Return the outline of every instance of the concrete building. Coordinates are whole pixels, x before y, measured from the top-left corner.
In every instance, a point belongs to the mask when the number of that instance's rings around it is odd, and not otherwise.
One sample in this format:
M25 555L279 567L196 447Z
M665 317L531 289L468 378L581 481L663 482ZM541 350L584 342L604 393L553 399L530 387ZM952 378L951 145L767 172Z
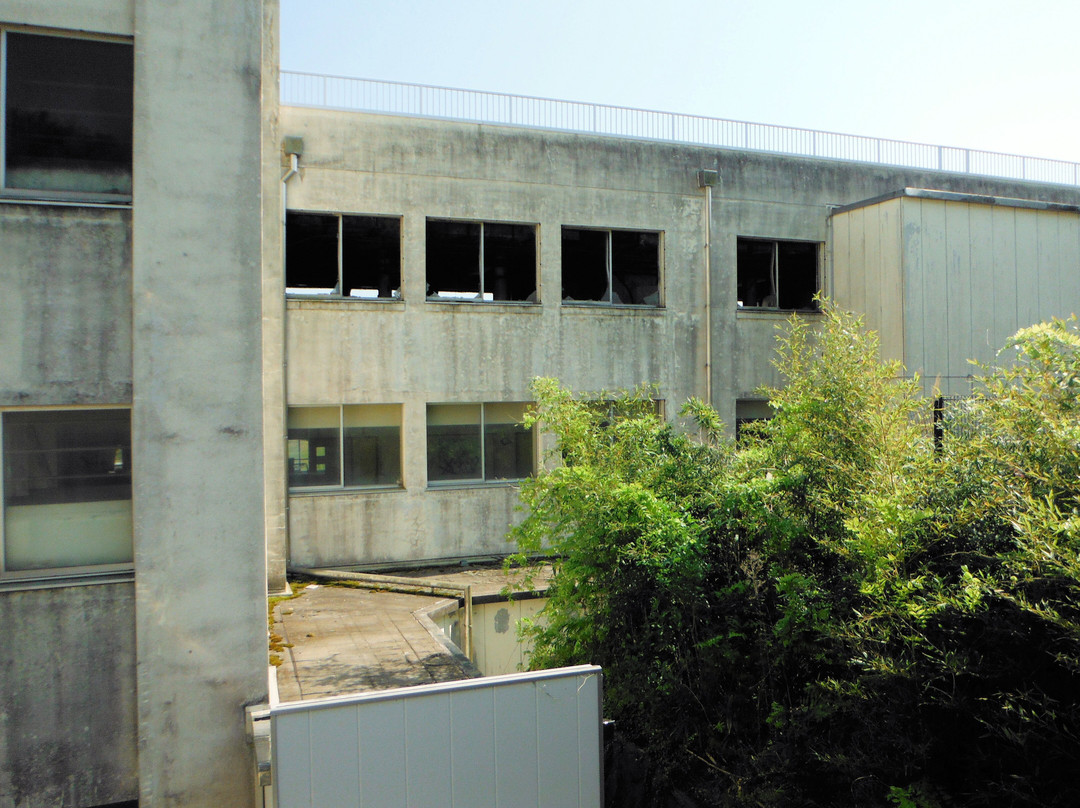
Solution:
M513 479L528 472L495 459L490 442L513 442L497 424L513 418L536 375L555 376L576 391L603 391L654 383L671 416L690 395L710 399L728 425L769 413L757 388L779 383L772 363L777 326L791 315L814 318L814 293L821 289L882 333L884 354L924 377L928 393L961 394L970 390L968 358L989 361L1008 335L1027 323L1080 310L1080 192L1074 187L854 162L408 116L283 106L280 132L303 142L298 171L288 182L285 274L274 278L286 311L278 361L285 366L287 459L268 458L266 477L290 471L276 524L287 524L286 534L270 534L271 557L300 566L378 565L508 552L504 532L516 517ZM393 453L378 454L392 469L350 483L347 444L367 412L393 426ZM305 448L321 415L332 455L345 461L328 478L314 475ZM469 443L471 463L456 467L446 445Z
M966 392L967 358L989 359L1006 335L1027 323L1080 310L1080 194L1075 175L1045 183L853 160L779 154L776 146L686 145L704 139L670 129L618 138L602 125L527 125L278 104L276 4L272 1L0 0L4 117L0 190L0 496L0 643L0 808L115 805L244 806L256 800L243 708L267 700L266 591L280 589L289 565L375 567L504 554L517 500L514 482L535 470L542 447L518 425L533 376L550 374L583 393L654 383L669 415L691 394L710 399L730 425L766 411L756 389L778 381L770 364L776 325L791 314L814 318L813 293L822 290L881 330L884 350L949 395Z
M251 752L245 735L244 706L266 701L266 570L264 549L261 304L264 240L280 238L272 220L264 232L264 207L278 198L277 144L271 139L276 107L276 5L258 0L165 4L151 0L2 0L0 10L4 115L0 209L0 434L3 458L0 595L0 806L182 805L239 806L253 804Z

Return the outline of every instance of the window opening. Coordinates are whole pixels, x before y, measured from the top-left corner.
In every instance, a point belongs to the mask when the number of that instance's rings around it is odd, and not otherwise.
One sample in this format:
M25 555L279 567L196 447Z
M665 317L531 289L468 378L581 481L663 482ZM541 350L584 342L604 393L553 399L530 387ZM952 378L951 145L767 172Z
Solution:
M133 110L133 50L131 44L83 38L62 37L8 31L4 33L4 187L9 189L131 195Z
M4 413L2 418L3 466L4 570L25 571L93 565L128 564L132 561L131 461L130 413L126 409L110 410L26 411Z
M426 259L428 300L464 300L536 302L536 229L534 225L428 219L426 231Z
M737 241L737 284L738 304L739 308L754 308L815 311L817 307L814 297L819 290L818 258L820 245L814 242L780 241L740 238Z
M660 300L660 233L651 231L603 230L563 227L562 232L562 280L564 301L618 305L659 306Z
M772 418L774 413L767 399L738 399L736 403L735 424L736 442L740 441L744 435L744 428L752 424Z
M532 431L521 424L528 405L524 403L486 403L482 404L429 404L427 410L428 483L481 482L521 479L533 474L535 453Z
M320 295L367 299L396 299L400 297L400 219L393 217L365 216L288 211L286 215L285 254L286 294Z
M288 411L287 444L288 479L290 488L353 488L373 486L401 486L401 415L400 404L380 405L373 404L323 407L290 407Z

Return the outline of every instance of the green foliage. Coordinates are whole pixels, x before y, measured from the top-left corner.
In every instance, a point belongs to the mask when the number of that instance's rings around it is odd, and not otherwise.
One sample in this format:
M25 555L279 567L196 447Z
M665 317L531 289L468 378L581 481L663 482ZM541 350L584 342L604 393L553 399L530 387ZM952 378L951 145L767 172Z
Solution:
M978 392L951 413L942 447L935 452L918 380L904 380L898 365L879 362L877 340L856 319L826 304L815 322L793 319L780 339L777 363L784 385L768 392L775 415L734 446L715 412L697 399L686 403L678 427L658 418L648 388L601 403L580 401L552 380L535 381L536 421L555 438L547 469L521 487L527 518L512 533L523 556L543 552L557 557L545 625L533 625L535 668L594 661L605 668L605 710L670 775L691 783L709 804L962 806L1075 804L1080 798L1074 771L1080 752L1080 338L1075 323L1057 321L1023 330L1009 342L1000 368L984 368Z

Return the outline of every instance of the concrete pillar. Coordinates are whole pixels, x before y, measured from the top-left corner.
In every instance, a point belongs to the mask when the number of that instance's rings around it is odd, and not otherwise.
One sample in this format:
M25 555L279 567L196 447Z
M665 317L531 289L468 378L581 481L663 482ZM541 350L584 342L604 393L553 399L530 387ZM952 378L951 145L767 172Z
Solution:
M262 83L272 79L264 60L264 2L260 0L135 0L135 86L133 226L133 416L137 683L141 806L252 806L252 757L244 733L244 706L266 700L267 680L261 375Z

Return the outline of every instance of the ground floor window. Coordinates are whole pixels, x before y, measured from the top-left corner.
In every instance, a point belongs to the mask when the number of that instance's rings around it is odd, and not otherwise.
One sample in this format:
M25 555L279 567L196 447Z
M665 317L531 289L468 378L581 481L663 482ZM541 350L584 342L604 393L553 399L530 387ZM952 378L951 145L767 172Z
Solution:
M129 409L81 410L4 412L2 416L3 492L3 571L20 572L132 563L131 446Z
M329 488L356 488L374 486L400 486L402 482L401 467L401 406L397 404L367 404L317 407L290 407L288 411L287 443L288 481L291 489Z
M524 427L521 422L529 405L525 403L482 403L478 404L429 404L427 410L427 462L429 483L480 482L520 479L530 476L534 472L535 455L532 431Z

